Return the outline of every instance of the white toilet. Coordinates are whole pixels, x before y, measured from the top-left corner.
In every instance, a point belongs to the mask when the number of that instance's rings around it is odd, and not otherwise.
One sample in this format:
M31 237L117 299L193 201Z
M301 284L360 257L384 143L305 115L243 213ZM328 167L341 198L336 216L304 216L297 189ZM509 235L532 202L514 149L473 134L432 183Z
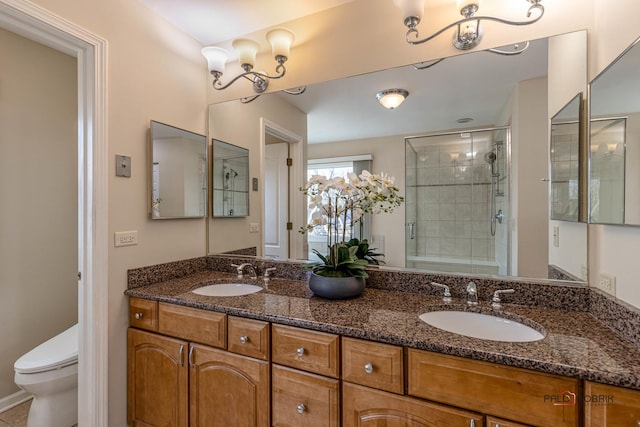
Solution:
M27 427L69 427L77 423L78 355L78 329L77 324L36 347L19 358L14 365L15 374L14 381L20 388L34 396L29 413Z

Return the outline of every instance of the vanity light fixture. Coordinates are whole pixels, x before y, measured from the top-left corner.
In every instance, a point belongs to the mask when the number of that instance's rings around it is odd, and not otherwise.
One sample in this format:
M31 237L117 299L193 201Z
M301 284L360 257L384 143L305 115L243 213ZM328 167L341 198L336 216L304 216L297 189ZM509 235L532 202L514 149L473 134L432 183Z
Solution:
M282 90L282 92L293 95L298 95L303 94L306 90L306 86L301 86L291 89L286 89ZM240 101L241 103L246 104L251 102L258 98L262 94L259 94L255 95L241 98Z
M478 45L482 37L483 31L480 24L482 20L492 21L507 25L521 26L536 23L544 14L544 8L540 0L525 0L532 4L527 11L527 18L531 18L532 12L537 9L539 16L523 21L516 21L490 16L474 16L481 6L481 0L457 0L457 6L463 18L442 28L426 38L420 39L417 27L420 22L424 9L425 0L392 0L402 11L405 25L408 29L405 40L412 45L421 44L431 40L450 29L456 27L453 37L453 44L457 49L464 50L471 49Z
M403 89L394 88L381 91L376 94L376 98L380 103L383 106L388 109L394 109L404 102L404 101L409 94L409 92Z
M290 55L290 48L294 40L294 34L289 29L277 28L267 32L266 37L272 48L274 58L277 63L276 70L277 75L270 75L262 71L253 71L257 53L260 47L258 43L252 40L241 38L233 41L232 46L238 52L240 64L244 72L234 77L226 84L222 83L221 78L225 71L225 65L229 55L228 51L220 47L210 46L203 48L201 52L208 62L208 68L213 77L213 88L217 90L224 90L241 78L251 81L255 92L259 94L263 93L268 87L270 79L281 79L285 74L286 70L284 64Z

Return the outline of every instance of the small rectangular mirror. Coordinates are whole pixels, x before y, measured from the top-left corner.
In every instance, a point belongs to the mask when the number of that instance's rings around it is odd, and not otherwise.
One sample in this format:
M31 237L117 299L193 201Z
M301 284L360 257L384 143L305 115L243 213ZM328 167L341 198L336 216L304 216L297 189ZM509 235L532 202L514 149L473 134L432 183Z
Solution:
M249 150L218 140L213 139L213 217L244 217L249 215Z
M205 136L151 120L150 130L151 152L151 168L150 172L151 192L151 219L197 218L206 217L207 201L208 169L206 138Z
M582 93L578 94L551 119L550 166L550 200L551 204L550 215L551 219L576 222L580 220L580 163L581 113Z

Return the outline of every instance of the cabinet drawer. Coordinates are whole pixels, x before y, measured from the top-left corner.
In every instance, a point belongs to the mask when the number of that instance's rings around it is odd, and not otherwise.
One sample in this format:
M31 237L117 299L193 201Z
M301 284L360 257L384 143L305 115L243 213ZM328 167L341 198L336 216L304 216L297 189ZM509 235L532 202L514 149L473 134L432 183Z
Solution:
M159 303L159 325L158 329L160 333L220 348L226 348L226 315L214 312L186 307L165 303Z
M402 347L386 344L371 342L350 338L342 338L342 376L344 380L363 385L400 394L404 392L403 371L403 352Z
M343 383L343 427L368 427L391 426L417 427L454 426L468 426L483 427L483 415L481 414L424 401L414 398L407 397L348 383Z
M412 395L497 416L527 424L538 425L547 425L556 427L577 425L579 403L576 398L578 391L578 380L485 362L427 352L422 350L408 349L408 392ZM574 398L562 404L565 395Z
M272 362L336 378L339 374L339 337L336 335L279 325L272 325Z
M338 427L340 419L339 403L340 399L340 384L338 380L298 371L289 368L273 365L272 370L272 425L279 427L296 427L300 426L311 427Z
M587 381L585 384L585 397L584 401L585 413L585 426L589 427L640 426L640 391L621 388L613 386L595 383Z
M129 320L130 326L151 331L158 331L158 302L155 301L131 297L129 300Z
M531 426L515 422L494 417L488 416L487 417L487 427L531 427Z
M270 344L269 324L266 322L235 317L228 316L228 350L235 353L264 360L269 360Z

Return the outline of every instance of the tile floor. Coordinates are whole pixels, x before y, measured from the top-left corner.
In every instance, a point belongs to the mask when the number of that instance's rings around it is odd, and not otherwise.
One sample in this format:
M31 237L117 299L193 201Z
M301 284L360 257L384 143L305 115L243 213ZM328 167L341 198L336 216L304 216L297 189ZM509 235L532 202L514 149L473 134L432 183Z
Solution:
M4 412L0 413L0 427L27 427L27 418L31 403L31 399ZM77 427L77 424L73 426L73 427Z
M27 417L29 409L31 404L31 400L29 400L8 410L4 412L0 413L0 427L26 427L27 423Z

